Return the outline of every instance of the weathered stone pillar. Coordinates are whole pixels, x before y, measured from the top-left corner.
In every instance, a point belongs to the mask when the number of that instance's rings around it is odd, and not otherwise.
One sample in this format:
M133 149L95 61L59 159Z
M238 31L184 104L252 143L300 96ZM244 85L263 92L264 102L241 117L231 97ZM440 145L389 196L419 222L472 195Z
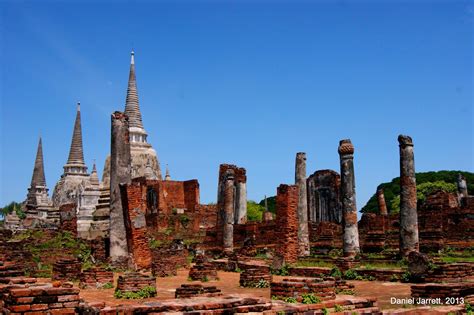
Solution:
M236 195L235 220L235 224L245 224L247 221L247 194L246 183L244 182L237 182L235 186L236 186Z
M360 252L359 243L359 239L357 221L356 195L355 192L355 181L353 159L354 148L349 138L345 140L341 140L339 146L338 151L340 156L341 174L341 194L343 213L343 252L345 257L353 258Z
M402 135L399 135L398 139L400 152L400 255L405 258L411 251L419 251L419 246L417 208L417 196L415 172L414 161L413 143L411 137Z
M465 178L462 174L458 174L457 181L458 196L460 204L461 204L462 198L463 198L468 196L468 192L467 183Z
M234 170L229 169L226 174L224 188L224 207L223 238L223 250L225 254L229 254L233 252L233 235L234 213L234 196L235 192L234 185Z
M377 191L377 199L378 203L379 211L380 214L385 216L388 215L388 212L384 195L384 191L383 188L379 188Z
M299 248L298 252L299 256L309 256L310 254L308 223L307 191L306 182L306 153L300 152L296 154L295 169L295 183L298 187L299 192L298 207L297 211L298 215L298 240Z
M110 175L110 255L114 263L125 263L128 258L128 249L125 224L124 219L124 211L121 198L120 187L122 185L131 183L131 158L129 138L129 123L128 118L123 112L114 112L111 118L111 144Z

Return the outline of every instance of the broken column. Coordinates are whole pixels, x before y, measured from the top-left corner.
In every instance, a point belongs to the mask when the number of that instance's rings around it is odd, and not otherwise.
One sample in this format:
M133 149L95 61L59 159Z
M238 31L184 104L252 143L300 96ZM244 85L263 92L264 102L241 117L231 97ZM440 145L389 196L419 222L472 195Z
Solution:
M459 204L461 204L463 198L467 197L468 196L468 192L467 183L465 177L461 174L459 173L457 178L457 182L458 196Z
M235 165L225 164L221 164L219 168L218 195L217 199L218 209L223 209L225 179L225 175L228 170L232 170L234 177L234 187L235 192L233 209L234 213L234 224L245 224L247 221L247 203L246 172L245 168L240 168ZM224 221L218 221L218 226L222 225Z
M298 225L297 218L298 196L299 187L295 185L286 185L282 184L277 188L276 207L277 214L276 212L277 239L276 254L274 258L273 265L274 269L279 269L284 265L296 262L298 257Z
M340 156L341 174L341 195L343 214L343 253L345 257L353 258L360 252L359 243L359 239L357 221L356 195L355 192L355 181L353 159L354 148L350 140L351 139L340 140L338 151Z
M235 185L236 186L235 205L235 213L234 220L236 224L245 224L247 220L247 197L246 182L241 181L237 181Z
M110 255L114 263L121 264L126 263L128 256L128 250L126 233L120 187L122 185L131 183L131 158L129 138L129 123L128 118L123 112L114 112L111 118L111 144L110 175Z
M295 171L295 183L298 187L299 193L297 215L298 213L298 230L299 256L309 256L310 254L308 223L307 193L306 182L306 153L300 152L296 154Z
M234 172L232 169L228 169L226 174L224 188L224 210L223 217L224 221L223 228L223 249L224 253L229 254L233 252L233 235L234 213Z
M411 251L419 251L418 223L417 214L417 194L415 172L413 146L412 138L408 136L399 135L398 139L400 151L400 255L405 258Z
M377 188L377 199L378 203L379 211L380 214L385 216L388 215L388 212L384 195L384 191L383 188L379 188L378 190Z

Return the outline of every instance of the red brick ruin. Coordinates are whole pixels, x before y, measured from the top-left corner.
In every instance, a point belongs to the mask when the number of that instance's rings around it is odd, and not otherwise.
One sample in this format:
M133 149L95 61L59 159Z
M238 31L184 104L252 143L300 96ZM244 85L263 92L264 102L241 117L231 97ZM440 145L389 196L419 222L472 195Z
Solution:
M421 202L417 200L413 140L408 136L399 136L400 180L400 213L389 213L382 187L375 189L379 213L364 213L357 219L355 149L350 139L340 140L338 148L340 170L311 170L307 176L306 153L297 152L294 166L295 182L290 184L280 184L276 190L276 213L270 211L266 198L261 220L249 221L247 214L247 169L233 164L216 164L217 204L201 204L198 179L172 180L168 168L163 180L156 152L148 142L141 118L136 88L134 58L132 53L126 109L111 115L111 145L101 185L94 170L89 176L83 157L79 108L75 122L71 158L58 185L77 185L74 191L57 191L53 202L48 202L40 140L32 183L27 196L27 217L22 221L13 214L5 228L0 229L0 312L7 314L154 314L162 313L225 314L256 312L267 314L324 314L328 312L378 314L384 309L375 298L366 294L361 280L376 280L373 291L382 291L379 281L406 282L406 294L416 297L452 297L474 302L473 282L474 263L467 261L445 262L439 254L448 251L468 251L474 249L474 196L469 195L466 179L461 175L457 179L457 193L434 191ZM464 306L458 305L439 312L464 312ZM370 263L392 264L390 268L369 268ZM399 314L419 314L400 307ZM144 301L125 300L139 297ZM99 302L96 296L106 297Z

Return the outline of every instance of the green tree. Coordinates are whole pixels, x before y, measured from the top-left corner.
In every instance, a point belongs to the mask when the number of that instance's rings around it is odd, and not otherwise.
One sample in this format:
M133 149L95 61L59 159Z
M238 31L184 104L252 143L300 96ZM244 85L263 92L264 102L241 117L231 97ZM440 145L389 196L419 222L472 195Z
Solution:
M1 212L2 216L6 216L8 214L12 213L12 211L16 211L17 215L22 219L26 217L26 215L21 208L21 204L14 201L12 201L12 202L5 206L1 208L0 209L0 214Z
M265 211L264 207L254 201L250 200L248 201L247 202L247 219L250 221L261 221L263 216L263 212Z
M469 194L474 194L474 173L462 171L439 171L435 172L426 172L416 173L417 191L424 190L424 196L428 195L431 189L436 188L439 184L429 185L425 187L420 186L425 183L430 183L443 182L448 184L452 184L456 188L457 177L459 173L465 177L468 184L468 190ZM399 207L399 201L395 200L400 193L400 178L396 177L390 182L380 184L377 188L383 188L387 207L390 213L396 212ZM376 194L375 193L361 210L362 213L377 213L379 212ZM447 187L442 183L440 184L450 192L453 186Z

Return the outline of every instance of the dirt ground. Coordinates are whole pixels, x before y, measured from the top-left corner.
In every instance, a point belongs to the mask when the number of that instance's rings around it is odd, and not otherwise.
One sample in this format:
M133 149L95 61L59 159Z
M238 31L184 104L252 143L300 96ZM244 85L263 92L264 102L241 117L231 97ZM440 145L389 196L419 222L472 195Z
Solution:
M355 285L355 290L356 296L373 296L377 298L378 305L381 309L394 308L401 308L403 305L391 304L390 301L390 297L401 298L409 298L411 293L410 288L410 284L406 283L394 282L368 281L347 281L350 283Z
M225 294L244 294L259 297L270 298L270 288L263 289L241 288L239 285L239 273L218 271L219 280L202 283L198 281L188 281L188 270L182 269L178 271L178 275L173 277L157 278L157 297L143 300L139 302L153 301L174 298L174 290L182 284L200 283L207 286L214 285ZM395 282L363 281L348 281L355 285L356 296L373 296L377 297L380 308L400 308L400 305L390 305L390 297L405 298L410 296L410 285ZM118 300L113 297L114 289L88 289L86 290L81 290L80 295L86 302L104 302L108 305L132 304L136 304L138 301L130 300ZM280 280L284 277L274 276L274 280Z

